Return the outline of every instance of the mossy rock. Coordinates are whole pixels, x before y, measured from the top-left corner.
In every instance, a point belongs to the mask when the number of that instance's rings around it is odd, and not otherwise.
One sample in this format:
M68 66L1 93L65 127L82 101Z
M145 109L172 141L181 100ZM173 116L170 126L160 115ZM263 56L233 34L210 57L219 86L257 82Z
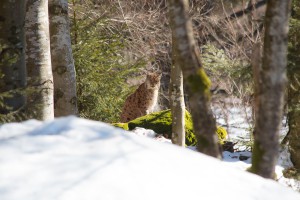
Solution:
M224 142L226 139L228 134L227 133L226 129L220 126L218 126L216 132L218 136L218 140L220 144L224 144Z
M148 115L140 117L136 119L129 122L128 123L128 130L132 130L136 127L141 127L152 130L159 134L164 134L162 135L169 137L167 138L171 138L172 132L172 124L171 111L169 110L163 110L163 111L152 113ZM185 113L185 123L186 141L186 145L191 146L196 145L197 141L195 135L193 131L193 125L191 115L187 110ZM226 138L227 136L227 133L225 129L221 127L218 127L217 132L220 144L221 142L221 145Z
M125 130L129 130L128 125L128 123L112 123L114 124L110 124L113 126L124 129Z

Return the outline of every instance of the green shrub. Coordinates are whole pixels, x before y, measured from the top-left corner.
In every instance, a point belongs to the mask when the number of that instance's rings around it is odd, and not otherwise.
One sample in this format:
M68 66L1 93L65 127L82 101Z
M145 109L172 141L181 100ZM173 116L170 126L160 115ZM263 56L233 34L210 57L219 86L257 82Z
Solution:
M73 23L72 29L73 54L75 63L77 78L77 85L78 107L80 117L112 123L119 121L119 113L125 99L132 90L126 83L126 79L144 65L144 61L129 61L124 57L125 48L127 41L121 33L122 27L114 27L113 23L104 16L98 17L90 14L90 11L83 7L78 7L81 5L77 5L76 9L83 10L83 15Z
M202 47L202 52L201 56L205 70L211 79L216 83L221 82L226 82L227 79L232 85L233 91L235 95L239 96L242 89L247 96L253 92L252 85L252 69L250 64L248 60L241 58L233 58L235 59L229 57L224 50L218 48L211 44L207 44Z

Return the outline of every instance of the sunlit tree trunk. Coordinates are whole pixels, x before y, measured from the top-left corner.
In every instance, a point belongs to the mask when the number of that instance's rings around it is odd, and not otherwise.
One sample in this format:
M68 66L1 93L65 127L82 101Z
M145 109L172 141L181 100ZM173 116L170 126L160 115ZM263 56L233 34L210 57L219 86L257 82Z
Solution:
M24 41L24 27L23 29L25 12L24 1L16 2L8 0L1 0L0 7L0 74L4 76L0 78L0 90L2 97L5 96L7 97L1 100L4 100L0 106L0 114L7 114L13 112L20 111L24 106L25 102L25 98L21 93L25 86L26 82L25 60Z
M76 85L75 68L72 53L71 41L70 36L70 30L68 12L68 0L49 0L49 14L51 46L51 56L52 66L54 85L54 107L55 117L70 115L77 115L77 110Z
M250 170L255 173L266 178L274 178L274 173L279 151L279 131L282 121L283 108L284 92L287 78L286 77L286 72L287 58L286 60L287 48L288 20L290 0L281 1L275 0L269 0L267 3L267 9L265 19L265 29L264 48L261 72L260 76L261 80L258 96L258 104L255 124L254 137L254 142L252 162L252 166Z
M188 1L184 0L169 0L170 22L173 37L175 41L173 45L177 54L175 62L182 67L184 83L187 85L187 92L191 109L192 118L193 118L194 129L198 143L197 144L197 150L211 156L219 158L221 157L217 142L216 125L210 105L210 81L205 72L199 57L199 52L196 47L193 35L192 26L188 16Z
M26 3L25 34L26 38L26 63L27 71L29 79L28 81L28 85L30 89L27 100L28 106L27 111L29 116L41 120L54 119L53 97L53 81L51 64L50 45L49 31L48 8L48 0L27 0Z
M184 101L183 80L183 76L181 67L176 63L177 58L176 57L176 52L174 48L173 49L173 54L172 52L173 60L171 69L170 86L170 103L172 118L172 143L180 146L185 147L185 106ZM175 42L173 39L173 46Z

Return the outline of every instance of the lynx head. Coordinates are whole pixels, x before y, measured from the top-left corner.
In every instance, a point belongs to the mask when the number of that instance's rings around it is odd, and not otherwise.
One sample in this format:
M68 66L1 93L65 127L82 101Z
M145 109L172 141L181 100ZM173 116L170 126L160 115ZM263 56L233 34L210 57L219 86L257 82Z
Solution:
M145 80L148 89L152 88L156 88L160 86L161 73L157 72L150 72L152 73L148 73L146 78L146 82Z

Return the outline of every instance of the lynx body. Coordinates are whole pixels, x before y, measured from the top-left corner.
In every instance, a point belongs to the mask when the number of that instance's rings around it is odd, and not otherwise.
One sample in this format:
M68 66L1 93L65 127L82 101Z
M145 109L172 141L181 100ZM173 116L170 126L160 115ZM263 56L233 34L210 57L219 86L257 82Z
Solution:
M154 108L157 103L158 93L160 86L160 82L161 74L157 73L148 73L145 82L141 84L135 92L129 96L127 98L123 107L120 119L121 122L127 122L139 117L146 115L152 112Z

